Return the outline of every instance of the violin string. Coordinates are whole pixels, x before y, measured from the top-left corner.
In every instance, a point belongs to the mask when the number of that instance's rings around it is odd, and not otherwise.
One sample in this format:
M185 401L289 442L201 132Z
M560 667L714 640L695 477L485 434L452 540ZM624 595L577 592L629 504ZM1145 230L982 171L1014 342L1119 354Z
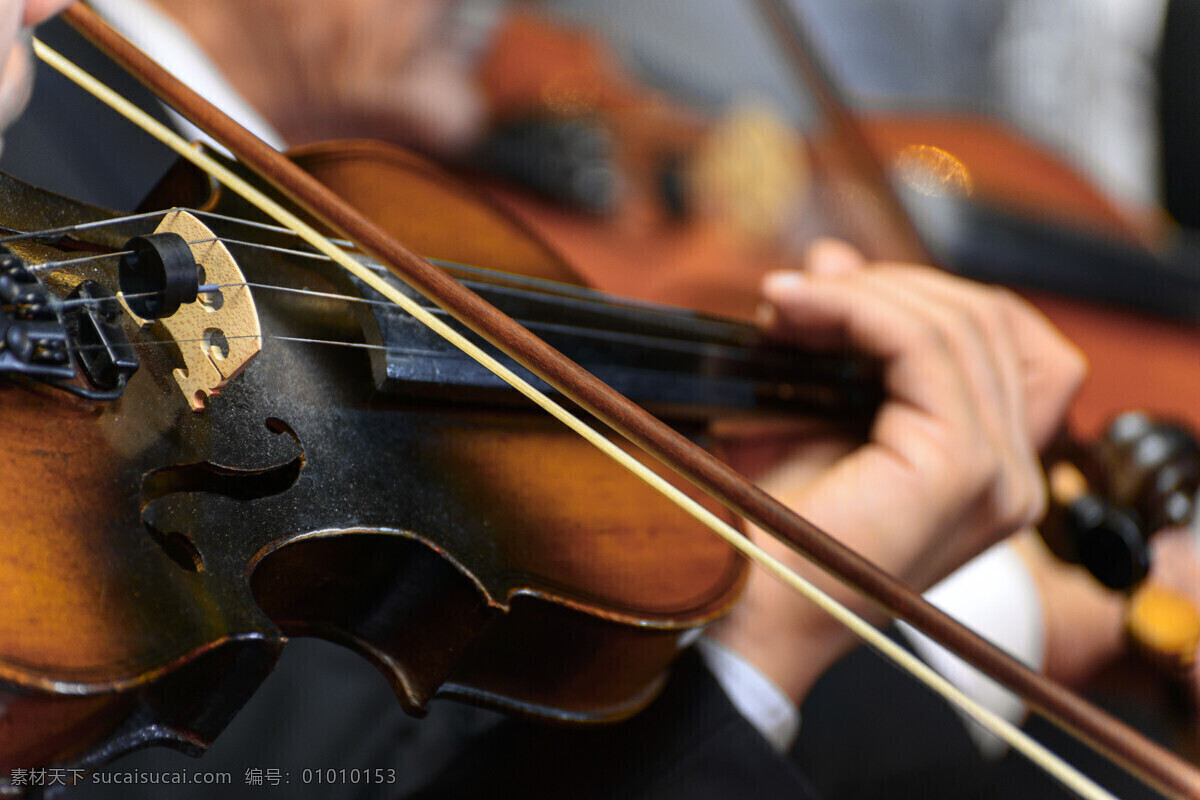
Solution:
M476 266L432 260L436 263L457 272L478 277L485 283L477 284L467 280L461 281L468 286L487 285L492 292L514 291L519 287L553 296L573 298L592 303L609 305L635 312L662 315L678 325L687 324L693 328L693 335L708 339L732 337L745 339L751 329L744 323L702 314L690 309L617 295L587 287L493 270ZM172 211L183 210L195 216L248 227L292 238L299 238L299 234L281 226L238 218L212 211L191 210L176 208L161 211L140 213L38 231L18 232L6 237L0 237L0 245L6 242L56 236L77 231L95 229L164 216ZM222 236L215 236L188 243L193 245L217 240L225 244L278 253L286 256L331 261L330 256L308 249L291 248ZM364 257L361 262L368 268L383 275L391 275L387 268ZM345 249L353 249L353 245L345 240L331 238L329 241Z
M52 298L51 307L57 310L66 310L76 307L93 305L98 306L110 303L118 303L122 299L137 299L158 296L158 292L149 291L145 292L122 294L117 296L94 298L81 298L68 299Z
M28 269L35 273L65 267L71 267L135 254L134 250L117 250L84 256L46 261L27 264ZM252 246L256 244L214 236L185 242L190 246L212 242ZM46 238L61 233L62 229L22 232L18 236L22 239ZM313 255L303 251L275 248L265 245L257 245L265 249L275 249L293 256L303 257ZM117 224L125 222L128 218L114 218L109 224ZM6 237L5 241L15 241L15 237Z
M698 339L693 341L621 333L617 331L517 318L519 322L530 329L575 336L585 335L611 343L622 343L698 356L720 356L733 359L746 359L750 349L745 345L732 346L715 340L718 336L704 336L705 331L694 329L695 315L687 315L670 321L693 327L688 332ZM345 302L392 308L396 305L387 299L375 299L253 282L204 284L197 291L204 293L241 286L258 289L292 293ZM274 252L291 257L303 257L331 261L327 255L306 251L214 236L188 241L189 245L219 242ZM132 254L131 249L30 264L29 269L34 273L97 262ZM735 322L704 320L728 338L745 339L748 335ZM111 302L116 298L78 298L73 300L58 300L55 305L60 309ZM475 290L483 289L516 297L521 290L463 281ZM674 308L643 303L631 306L628 310L638 313L648 308L663 315L675 312ZM19 233L23 239L38 238L61 234L67 227ZM133 216L110 219L110 225L147 217L142 214ZM155 296L153 291L135 294L121 293L122 298L130 299ZM449 318L447 314L435 305L427 304L430 313ZM577 297L593 301L591 290L583 289ZM88 223L87 228L99 227L97 223Z
M591 338L609 344L623 344L639 348L642 354L649 355L654 351L662 351L699 358L722 358L729 361L745 362L752 357L751 349L704 342L692 342L627 334L617 331L565 325L535 320L517 319L525 326L535 330L567 336ZM220 284L207 284L199 287L199 292L212 292L225 288L243 287L332 300L349 304L361 304L391 309L396 305L388 300L378 300L349 295L246 281ZM155 296L156 292L141 292L101 298L81 298L55 300L54 307L64 310L79 306L100 305L138 298ZM372 344L372 348L388 352L414 354L415 349ZM331 345L362 347L361 343L330 340L302 340ZM447 318L449 314L435 306L428 308L430 313ZM286 341L303 341L285 336L263 336Z
M297 257L329 262L329 257L323 254L295 248L288 248L257 242L235 239L228 237L215 237L215 239L225 244L281 254L291 257Z
M349 295L245 281L230 283L201 285L197 291L205 293L225 288L245 287L395 309L395 303L385 299L378 300ZM647 338L635 334L625 335L617 331L571 326L526 319L517 319L525 326L538 330L575 336L586 335L612 343L619 342L647 347ZM658 337L652 341L655 347L693 356L723 356L727 358L746 358L747 348L732 348L710 342L689 343ZM61 234L155 217L160 212L114 217L109 220L37 231L19 232L6 240L42 238ZM187 241L188 246L217 242L276 252L291 257L303 257L332 261L328 256L318 253L216 236ZM27 265L31 271L38 272L82 265L133 254L133 250L122 250L67 259L53 260ZM57 299L54 305L61 310L81 306L96 305L153 296L155 292L143 292L103 298ZM347 346L410 353L408 349L344 341L305 339L283 336L267 336L277 340ZM430 304L429 312L447 318L446 312ZM255 223L255 227L268 227L275 232L287 230ZM590 290L583 289L581 296L587 297ZM234 219L217 214L222 219ZM94 344L91 348L104 348Z
M0 244L33 239L60 236L76 232L126 224L132 222L161 218L174 211L185 211L195 216L201 216L226 222L270 231L278 234L295 235L294 233L278 226L251 220L242 219L210 211L175 207L173 208L127 214L36 231L17 231L0 237Z
M36 273L59 268L77 266L132 254L132 250L122 250L66 259L28 264L27 266L30 272Z
M664 345L678 336L704 343L701 347L676 345L674 349L690 352L733 345L743 354L756 338L755 330L744 323L703 316L686 309L624 298L586 288L532 279L508 282L523 284L539 294L549 290L562 305L574 301L584 304L580 308L600 308L611 314L624 313L669 326L673 338L660 335L654 337ZM216 242L294 257L331 261L327 255L304 250L218 236L213 236L186 242L190 245ZM72 267L132 254L130 249L65 259L52 260L28 265L31 272L43 272L64 267ZM516 299L529 296L529 290L517 287L463 280L463 284L476 291L483 291ZM17 233L8 240L43 238L62 234L69 226L59 228ZM526 327L539 326L543 329L575 334L584 330L578 325L553 327L551 323L520 320ZM329 294L328 298L394 307L390 301ZM454 268L467 273L490 277L499 273L489 270L454 264ZM106 222L113 225L146 218L145 213L128 217L117 217ZM258 283L246 283L250 287L285 291L302 291ZM202 292L211 292L221 287L208 283L198 289ZM80 299L69 304L100 303L102 299ZM386 275L391 275L380 265L368 263L369 267ZM434 304L426 304L432 313L442 313ZM86 228L101 227L101 223L87 223ZM615 341L619 334L609 330L608 335ZM138 296L152 296L151 292ZM229 287L241 284L224 284Z
M116 220L108 219L73 224L56 228L45 229L37 232L19 232L0 237L0 244L39 238L48 238L54 236L59 236L75 232L94 229L112 225L116 222L128 222L154 218L163 216L167 212L161 211L153 211L123 216Z
M383 351L389 351L393 349L387 346L368 343L336 340L329 340L273 334L238 334L221 336L226 340L243 339L259 339L304 344L311 344ZM170 347L179 344L199 342L206 343L214 342L211 337L192 337L130 342L132 347L143 348ZM71 346L74 352L89 352L109 349L109 345L101 344Z
M34 273L65 267L71 267L135 254L134 250L117 250L109 252L98 253L93 255L47 261L27 264L27 268ZM209 237L185 242L189 246L216 241L224 241L219 237ZM46 232L31 232L23 235L29 237L44 237ZM295 253L295 255L302 255L302 253Z
M866 642L964 710L1079 795L1088 798L1113 798L1110 794L1013 725L995 715L866 622L746 538L741 533L565 409L399 291L382 280L323 237L311 227L219 163L191 147L184 139L35 38L32 43L39 57L188 160L280 222L299 232L306 241L393 301L521 392L600 450L713 531L733 547L819 606Z

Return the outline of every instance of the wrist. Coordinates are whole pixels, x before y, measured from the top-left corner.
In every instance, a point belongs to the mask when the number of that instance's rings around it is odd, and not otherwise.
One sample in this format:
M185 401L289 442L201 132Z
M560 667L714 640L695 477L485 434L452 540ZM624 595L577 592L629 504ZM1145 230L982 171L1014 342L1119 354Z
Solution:
M1082 568L1059 560L1053 556L1039 538L1028 534L1014 538L1014 548L1026 564L1034 581L1042 610L1045 634L1043 672L1056 681L1075 686L1083 685L1096 673L1121 656L1126 651L1125 617L1125 596L1121 593L1107 590Z
M791 608L785 604L760 602L761 598L747 596L730 615L709 627L706 635L731 650L753 665L798 706L822 674L855 645L855 637L822 611L802 598ZM768 576L759 576L764 580L772 581Z

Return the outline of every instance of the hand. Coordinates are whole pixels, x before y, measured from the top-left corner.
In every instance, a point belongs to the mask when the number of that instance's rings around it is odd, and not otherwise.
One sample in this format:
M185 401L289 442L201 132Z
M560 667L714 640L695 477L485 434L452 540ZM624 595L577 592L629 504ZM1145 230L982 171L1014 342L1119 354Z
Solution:
M21 28L35 25L54 15L70 4L71 0L0 0L0 85L0 130L7 127L17 117L27 104L32 86L33 72L29 47L17 37Z
M482 130L487 109L454 37L446 32L456 0L210 0L156 0L161 7L182 24L253 107L260 111L290 145L347 137L370 137L452 154L465 149ZM270 46L263 45L264 32L270 32Z
M864 444L832 435L808 436L759 478L764 487L810 520L917 589L925 588L1003 537L1041 517L1047 500L1037 450L1049 441L1085 371L1082 357L1040 314L1012 294L911 265L885 264L866 269L862 257L843 244L824 242L812 249L806 273L774 273L765 280L762 291L770 309L769 331L805 347L827 349L846 346L881 360L886 397ZM797 701L820 674L854 644L849 634L809 604L766 575L755 570L739 607L711 633L758 665ZM862 613L868 605L780 545L752 532L768 549Z

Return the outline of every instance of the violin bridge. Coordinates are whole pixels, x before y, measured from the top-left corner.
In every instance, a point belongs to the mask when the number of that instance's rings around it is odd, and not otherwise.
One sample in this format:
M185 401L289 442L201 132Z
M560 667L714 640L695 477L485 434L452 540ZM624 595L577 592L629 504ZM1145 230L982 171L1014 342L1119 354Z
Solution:
M156 321L144 319L133 312L122 298L126 310L142 327L158 323L176 342L185 364L184 368L174 370L173 375L193 411L203 411L209 398L216 396L262 349L261 327L254 300L237 263L219 238L196 217L184 211L173 211L166 216L154 232L175 232L187 241L198 265L203 271L203 282L223 287L213 292L200 294L195 301L183 305L172 315Z

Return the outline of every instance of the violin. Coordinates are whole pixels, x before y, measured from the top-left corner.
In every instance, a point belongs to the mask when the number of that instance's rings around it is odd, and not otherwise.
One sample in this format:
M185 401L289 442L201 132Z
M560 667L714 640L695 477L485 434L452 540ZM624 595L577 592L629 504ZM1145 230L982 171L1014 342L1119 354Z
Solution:
M251 402L248 418L253 418L253 424L244 420L240 423L232 423L223 430L218 430L206 421L198 421L193 417L180 417L178 409L170 410L165 406L168 395L172 403L178 404L177 389L169 385L170 370L161 365L156 369L140 370L131 378L126 392L161 394L159 402L150 402L148 418L158 422L173 418L191 442L182 446L192 459L179 469L171 468L159 474L148 489L144 485L138 502L127 502L126 507L116 515L125 523L131 523L136 528L139 523L139 515L143 515L154 505L152 516L163 521L153 526L162 542L173 541L177 545L173 548L175 555L171 555L172 548L159 546L159 550L148 550L142 541L134 548L138 553L120 553L122 557L130 555L150 560L144 563L162 567L173 561L173 569L183 569L183 577L166 577L151 570L152 581L160 581L163 585L154 587L165 591L166 596L178 599L181 605L172 608L176 611L183 610L189 597L194 598L201 593L199 588L209 581L221 582L221 576L230 581L235 574L242 576L246 565L260 566L264 569L261 587L266 605L274 610L280 619L295 619L298 626L308 626L308 630L328 631L332 626L329 619L305 619L309 609L306 598L298 598L290 594L281 578L270 578L271 572L267 565L275 554L272 543L276 541L281 530L292 527L296 519L287 516L297 514L297 506L289 500L268 501L272 512L252 521L251 529L258 525L266 526L264 537L235 545L235 557L213 559L205 556L211 549L198 547L194 541L191 548L172 535L180 533L175 528L178 521L216 519L218 515L230 513L230 500L247 497L262 500L285 494L295 488L302 492L309 477L305 472L311 462L309 456L301 454L303 438L286 417L268 416L265 425L259 417L270 409ZM229 615L232 609L222 603L219 591L216 605L201 604L208 607L194 610L184 617L196 620L200 629L210 632L221 629L218 624L232 618L244 624L245 629L234 633L227 630L216 638L224 645L227 641L229 646L220 648L204 648L203 658L214 657L223 669L219 670L196 670L210 676L218 675L223 677L209 679L219 681L221 685L210 687L215 690L234 685L224 697L235 698L256 675L260 675L272 657L273 649L278 643L278 635L273 643L271 631L263 626L263 618L255 612L242 611L240 617ZM239 396L242 384L257 390L253 394L270 404L275 403L289 412L288 416L298 419L303 417L303 403L296 399L304 394L295 390L300 376L304 375L304 364L295 362L259 367L260 355L253 366L254 373L246 371L228 384L214 403L228 404L232 409L239 404L234 399L245 401L249 398ZM420 621L398 620L383 623L373 611L379 607L377 594L393 590L368 580L368 587L362 592L354 591L355 603L362 602L362 606L336 611L340 619L331 621L345 626L349 633L335 634L351 638L356 638L356 625L365 628L383 624L383 628L372 627L371 634L380 634L375 641L390 641L408 638L414 631L401 628L410 623L420 628ZM45 703L54 703L57 709L73 708L78 710L75 715L60 715L56 723L61 725L64 718L71 717L66 727L108 726L120 712L104 704L72 703L59 698L52 700L41 698L24 705L14 697L14 705L19 708L28 709L32 717L45 710ZM325 537L304 537L294 546L306 549L308 555L300 556L300 551L288 547L279 549L280 557L290 549L298 561L287 565L303 574L306 562L310 570L313 564L320 564L322 573L333 576L327 587L340 589L349 583L357 583L347 576L339 577L338 561L346 562L345 556L319 547L319 540ZM374 412L374 408L368 407L364 412L362 395L355 395L352 387L363 381L362 376L354 377L354 365L347 363L329 363L322 366L331 375L341 377L346 380L330 381L321 387L347 407L347 420L359 413ZM109 678L108 682L114 689L146 686L146 682L153 678L164 678L165 682L159 681L153 693L170 695L179 691L182 685L173 685L169 677L153 674L162 670L152 669L134 679ZM111 474L113 468L105 462L105 456L111 452L111 447L105 447L103 438L94 433L81 439L95 445L94 455L88 464L79 466L91 477L98 474ZM388 526L367 510L360 519L326 519L325 523L332 524L338 530L389 530ZM45 432L49 436L57 436L60 443L75 441L88 421L92 421L95 413L90 411L78 415L78 422L69 423L56 430ZM478 699L488 699L500 693L495 691L496 683L490 683L485 677L475 686L455 680L448 682L452 689L461 685L463 694ZM611 712L613 704L602 701L583 710L567 709L566 715L601 717L623 712ZM210 708L196 714L210 723L221 718L236 702L217 699ZM376 433L365 434L365 425L361 423L356 434L352 425L348 430L329 431L329 435L350 437L349 443L366 444L365 438L374 439ZM254 442L260 454L267 454L266 462L259 460L249 464L244 454L238 455L239 438ZM708 601L700 615L701 620L711 618L711 614L728 602L732 592L726 587L717 599ZM377 482L378 474L369 470L347 476L347 487L361 482L368 486ZM128 638L109 641L104 636L93 636L92 639L106 639L104 647L145 646L147 642L130 642ZM152 616L151 611L131 602L125 612L133 618ZM659 650L673 650L681 635L678 629L672 629ZM458 608L467 619L473 616L464 610L470 603L463 600L445 600L445 608ZM538 705L550 709L553 704L532 700L516 692L516 705ZM41 393L33 392L31 398L17 399L17 405L28 402L25 411L30 410L28 406L47 401ZM376 646L370 649L371 656L380 661L394 659L392 653ZM408 696L418 702L428 695L420 687L404 686ZM394 449L390 447L379 448L389 453L407 449L411 451L416 446L407 441L396 440ZM464 645L454 642L440 642L433 650L461 651ZM716 572L724 574L730 572L726 553L708 575ZM653 687L661 675L660 671L644 684L639 697L644 697ZM536 640L540 635L557 641L561 636L547 634L545 629L539 632L535 624L535 630L525 632ZM486 586L489 581L481 579L472 586L464 586L460 596L465 597L482 585ZM270 376L271 386L255 383L252 374L257 374L261 368L262 376ZM482 438L502 436L505 426L501 423L498 428L485 431ZM516 594L537 594L547 587L522 587ZM386 244L380 241L371 242L368 236L369 247L373 250L388 250ZM128 425L127 415L117 413L111 423ZM95 588L94 595L107 596L113 586ZM228 586L231 593L227 598L232 603L233 595L240 594L240 599L245 600L245 588L239 592ZM197 498L182 496L199 493L216 494L216 498ZM179 447L179 436L171 433L169 445ZM596 404L591 398L577 396L576 400L584 404ZM268 311L263 315L270 325L277 322ZM676 609L655 609L665 616L673 614ZM274 268L286 277L293 270L289 268ZM181 538L207 540L207 535L194 535ZM186 667L176 674L194 678ZM164 430L172 426L152 425L145 428ZM49 682L58 684L70 682L61 677ZM209 458L206 453L221 453L221 458ZM427 461L436 460L433 451L428 451ZM389 513L396 498L388 497ZM379 555L374 550L354 555ZM109 649L102 657L112 659L113 652ZM68 664L67 671L79 668L79 664ZM446 571L456 572L455 567L443 565ZM389 413L404 414L404 409L394 411L389 408ZM127 707L132 701L127 697L121 701ZM480 628L491 628L481 619ZM611 610L599 615L604 618L612 614ZM334 284L336 280L326 276L325 281ZM569 607L576 606L575 600L564 604ZM315 603L322 608L329 608L326 603ZM390 583L390 579L382 576L379 580ZM154 379L137 377L152 374ZM506 593L499 591L495 596L504 597ZM534 499L533 505L545 505ZM169 647L172 643L151 647ZM506 679L496 678L498 683L504 683ZM157 458L163 458L163 452L159 451ZM548 629L557 630L551 622ZM210 505L205 505L209 499L215 501ZM176 637L173 644L178 645L180 640ZM370 441L373 446L378 447L378 442ZM414 482L422 476L413 475ZM684 594L692 596L689 588ZM134 388L139 379L142 385ZM121 486L120 480L111 482ZM48 519L59 519L52 514ZM95 613L89 621L95 622ZM513 607L519 606L514 598ZM100 430L99 426L92 426L94 430ZM166 651L158 649L161 656ZM343 319L340 324L344 327L346 323ZM212 534L219 540L220 534ZM54 394L54 399L63 399ZM344 361L336 358L332 362ZM489 659L498 657L490 654ZM267 615L271 620L277 617ZM241 563L241 573L237 567ZM227 546L233 543L223 542ZM86 672L86 667L79 672Z
M197 256L206 284L255 288L248 321L229 314L242 287L195 299L173 314L140 312L145 328L94 321L90 308L112 317L115 290L139 294L112 271L131 241L159 235L161 214L121 218L5 179L5 228L38 234L9 237L9 270L33 293L32 268L70 304L63 328L92 331L127 371L110 397L77 396L29 371L5 386L4 423L27 434L11 441L6 463L35 480L94 486L63 505L24 504L6 540L19 575L8 586L25 607L4 620L8 719L17 724L1 749L4 764L95 763L150 735L194 748L211 740L268 672L287 636L320 635L351 646L384 669L406 708L418 714L435 695L457 697L560 720L597 721L626 717L653 699L681 645L735 602L747 565L710 536L699 545L695 523L550 420L532 415L504 385L380 301L355 304L371 292L279 233L248 227L223 203L206 227L185 232L198 249L238 251L240 258ZM539 278L458 267L459 277L646 405L695 430L715 414L868 413L875 403L853 363L757 347L752 327L564 287L565 266L515 225L425 163L393 148L342 147L341 161L383 177L391 196L416 198L424 213L469 224L473 237L414 241L427 252L511 268L528 264ZM9 331L51 300L49 295L13 303ZM39 553L71 551L88 554L68 561L30 554L29 537L40 538ZM418 233L435 229L402 208L394 214ZM208 359L224 373L205 385L196 382ZM63 470L58 459L78 447L89 455ZM168 326L190 308L200 322L176 330ZM81 364L84 385L110 382ZM268 345L238 355L237 346L261 337ZM87 701L62 693L64 684L82 688ZM687 553L665 568L662 552Z
M221 317L234 301L227 290L216 314L198 304L202 325L173 332L108 332L113 348L137 351L120 392L101 403L57 390L53 384L5 382L2 414L9 429L25 431L7 446L12 483L89 485L62 503L21 503L6 540L8 562L21 565L6 590L26 600L4 620L6 681L28 694L7 696L10 719L27 720L3 749L5 763L62 761L71 751L55 750L68 718L99 727L148 692L172 694L201 675L219 675L204 709L158 706L154 724L186 742L208 741L219 729L211 708L235 709L269 670L286 636L318 634L351 645L385 669L409 710L421 710L435 694L463 696L557 719L595 720L625 717L652 698L682 639L728 610L744 578L745 564L715 539L698 544L691 520L547 420L532 415L493 378L419 333L397 312L377 302L360 319L344 299L368 295L323 263L251 251L238 277L200 260L208 282L278 287L254 302L261 331ZM782 352L751 368L746 328L555 289L543 281L533 289L474 273L469 277L486 293L592 359L598 351L611 381L672 412L686 426L720 409L803 407L806 394L830 410L844 406L832 379L808 386L780 383ZM214 347L201 335L218 325L233 362L238 342L268 340L245 368L208 386L176 380L172 342L184 353ZM95 219L97 213L8 182L6 227L29 231L35 218ZM11 275L24 275L36 260L64 259L68 266L45 273L50 287L114 283L110 270L97 265L79 275L68 256L40 244L12 241ZM157 219L99 227L86 235L92 245L124 250L130 234L151 234ZM85 704L52 688L67 685L109 688ZM664 550L688 554L667 568L658 556ZM90 325L85 304L68 327ZM236 225L222 239L246 237L246 228ZM807 365L796 363L795 375L811 383ZM17 310L7 330L28 324ZM213 233L198 229L188 239L212 239ZM63 466L62 453L87 453ZM85 736L70 747L99 745Z

